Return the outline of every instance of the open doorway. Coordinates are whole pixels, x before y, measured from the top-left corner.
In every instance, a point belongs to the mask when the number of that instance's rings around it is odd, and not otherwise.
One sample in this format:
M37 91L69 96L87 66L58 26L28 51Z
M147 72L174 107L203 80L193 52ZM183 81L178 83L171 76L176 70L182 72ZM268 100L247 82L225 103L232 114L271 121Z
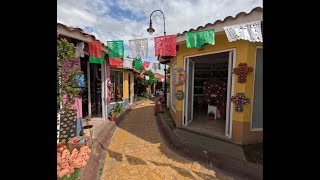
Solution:
M105 71L104 64L100 64L90 63L88 61L88 56L83 57L85 58L81 58L81 71L83 71L86 85L83 89L82 94L82 113L84 118L89 119L95 118L100 119L105 119L105 109L102 107L105 107L104 98L105 89L104 86L104 81Z
M233 51L227 51L223 52L196 56L185 58L187 75L188 77L184 88L186 95L184 107L184 120L183 125L187 128L199 132L224 138L226 137L231 138L230 112L231 80L231 74L233 59ZM213 114L214 118L208 116Z

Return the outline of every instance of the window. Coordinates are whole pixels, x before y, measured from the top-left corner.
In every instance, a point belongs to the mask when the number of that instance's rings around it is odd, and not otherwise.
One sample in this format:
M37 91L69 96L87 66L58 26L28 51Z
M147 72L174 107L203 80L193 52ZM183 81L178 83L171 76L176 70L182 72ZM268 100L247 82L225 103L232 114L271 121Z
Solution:
M254 130L262 130L263 126L263 49L261 48L257 48L256 51L256 60L254 80L254 95L253 99L252 118L251 129Z
M120 71L110 70L110 79L112 84L111 93L111 102L118 102L123 101L123 71Z
M171 99L172 109L176 111L176 99L175 97L176 89L175 85L171 84L169 85L172 87L171 90ZM177 65L175 63L172 68L172 70L170 67L171 74L170 78L172 78L172 83L176 83L176 71L175 69Z

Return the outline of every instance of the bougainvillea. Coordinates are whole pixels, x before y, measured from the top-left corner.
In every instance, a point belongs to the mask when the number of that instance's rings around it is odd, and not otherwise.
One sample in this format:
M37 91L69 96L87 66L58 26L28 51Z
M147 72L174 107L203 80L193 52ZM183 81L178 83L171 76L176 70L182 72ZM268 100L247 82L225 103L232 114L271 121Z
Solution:
M58 78L57 85L57 102L58 108L61 102L63 107L63 108L70 109L74 103L76 98L78 97L81 90L78 86L78 77L83 74L78 64L79 63L79 59L75 58L75 54L76 50L74 44L70 43L65 39L61 39L60 41L58 38L57 43L57 80ZM64 96L67 98L63 99L63 97Z

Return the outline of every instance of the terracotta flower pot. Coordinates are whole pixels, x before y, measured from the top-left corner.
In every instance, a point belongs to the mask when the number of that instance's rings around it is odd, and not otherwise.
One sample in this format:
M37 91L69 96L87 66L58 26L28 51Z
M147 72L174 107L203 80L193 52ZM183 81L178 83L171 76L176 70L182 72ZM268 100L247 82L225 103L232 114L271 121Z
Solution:
M208 120L214 120L214 115L209 115L208 118Z
M110 113L109 116L109 120L111 121L115 121L116 119L116 115L115 117L114 113Z

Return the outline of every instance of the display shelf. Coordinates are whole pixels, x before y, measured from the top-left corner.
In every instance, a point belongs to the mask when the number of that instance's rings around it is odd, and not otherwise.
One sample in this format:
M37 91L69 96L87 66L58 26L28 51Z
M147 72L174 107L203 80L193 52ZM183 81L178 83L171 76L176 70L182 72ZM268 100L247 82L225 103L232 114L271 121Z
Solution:
M203 94L194 94L194 96L203 96Z
M196 79L211 79L209 78L193 78Z
M209 72L222 71L226 71L229 69L213 69L215 70L211 69L205 70L199 69L195 69L199 72Z

